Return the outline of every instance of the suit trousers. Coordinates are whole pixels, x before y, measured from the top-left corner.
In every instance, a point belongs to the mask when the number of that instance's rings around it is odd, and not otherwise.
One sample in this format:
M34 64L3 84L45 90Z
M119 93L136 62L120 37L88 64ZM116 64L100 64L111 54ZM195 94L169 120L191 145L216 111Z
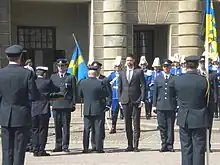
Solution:
M2 161L2 165L24 165L25 157L26 146L28 141L28 135L29 127L3 127L3 125L1 129L2 139L2 156L3 154Z
M58 110L53 110L53 114L55 126L56 142L55 147L61 149L68 149L69 145L70 133L70 126L71 116L71 112L64 110L60 109Z
M95 135L96 134L95 131L95 125L92 125L91 130L91 140L92 148L93 150L97 150L96 144L96 140ZM102 126L101 129L102 127L101 133L102 137L102 141L104 142L105 136L105 112L104 115L101 115L102 119L101 123L102 125Z
M36 152L41 152L45 151L45 148L47 140L48 133L49 119L49 114L45 114L43 115L39 115L32 118L32 143L33 151Z
M140 120L141 108L138 107L138 104L135 104L131 102L127 103L129 104L123 104L122 106L124 111L125 123L126 134L128 141L128 147L132 147L133 149L133 143L135 148L138 148L140 135ZM132 120L133 118L133 123L134 131L132 128ZM133 142L134 139L134 144Z
M188 127L180 127L179 131L180 133L181 150L182 160L182 165L205 165L205 153L206 135L206 128L189 129Z
M157 110L157 117L158 125L160 132L161 140L163 149L164 148L173 149L174 137L174 131L175 115L175 111L170 110Z
M103 119L103 115L98 115L100 116L84 116L84 124L83 141L83 147L84 151L88 151L89 146L89 142L90 132L91 128L94 128L94 133L95 145L97 151L102 151L103 149Z

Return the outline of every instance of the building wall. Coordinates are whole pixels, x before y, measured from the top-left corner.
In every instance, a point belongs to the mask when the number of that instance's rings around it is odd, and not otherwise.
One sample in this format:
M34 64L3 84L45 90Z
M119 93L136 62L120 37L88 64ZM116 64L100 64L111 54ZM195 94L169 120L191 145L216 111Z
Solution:
M72 34L74 32L82 51L85 60L87 61L89 56L89 33L88 8L88 4L62 3L48 3L26 2L20 2L16 3L12 3L12 19L12 44L17 42L17 25L30 26L52 26L56 27L56 50L65 50L67 58L70 59L72 55L73 49L75 43Z

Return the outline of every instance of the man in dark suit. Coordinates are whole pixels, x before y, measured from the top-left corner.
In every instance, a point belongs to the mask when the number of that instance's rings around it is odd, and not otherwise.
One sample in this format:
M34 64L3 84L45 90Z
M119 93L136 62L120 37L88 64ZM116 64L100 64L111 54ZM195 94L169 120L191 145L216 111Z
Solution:
M179 126L181 147L182 159L182 165L205 165L205 155L206 133L206 129L208 125L208 120L207 122L208 115L207 106L208 102L209 90L209 81L203 76L199 75L197 71L198 63L200 56L190 56L185 58L186 62L186 67L187 71L185 74L175 77L174 81L174 85L177 97L177 102L179 107L178 111L177 120L177 125Z
M32 102L32 145L34 156L49 156L50 154L45 152L45 147L47 140L48 133L48 129L50 114L50 108L49 97L50 93L57 92L59 92L59 88L55 87L50 79L46 79L46 72L48 71L48 67L38 66L36 69L36 76L37 74L36 84L41 96L40 100Z
M60 89L60 91L56 93L51 94L51 97L59 97L57 98L51 102L53 110L53 114L55 125L56 142L54 151L52 152L59 152L63 151L65 152L69 152L69 148L70 128L71 114L75 109L75 101L77 93L76 86L76 80L74 76L68 73L67 74L68 62L66 59L58 59L57 62L58 73L51 75L51 79L54 85Z
M83 151L84 153L88 153L90 130L92 128L94 128L94 136L96 148L97 153L103 153L103 128L104 124L103 124L105 117L104 119L106 104L105 106L105 101L104 101L108 95L107 88L106 90L105 84L101 81L97 79L97 69L99 69L95 66L91 66L90 65L88 74L89 78L84 80L80 81L79 88L79 92L80 96L84 99L84 123L83 144Z
M31 125L31 108L29 102L29 93L33 101L39 99L39 94L36 85L34 77L32 72L20 66L20 61L23 50L22 46L18 45L12 45L5 50L5 52L9 61L9 65L5 67L0 70L0 93L1 101L0 116L0 120L2 140L2 152L3 156L2 161L2 165L24 165L25 156L25 152L28 139L28 132Z
M122 107L124 111L125 119L125 125L126 133L128 141L128 146L126 150L127 151L133 151L137 152L140 150L138 149L140 134L140 118L141 108L144 104L146 87L144 75L143 71L139 69L135 69L134 66L135 59L134 59L133 55L128 55L126 59L126 62L127 68L120 73L118 81L119 103ZM133 134L132 123L132 119L133 117L134 133L134 147L133 144Z
M154 84L154 88L153 103L153 110L156 110L157 114L158 127L159 127L161 138L162 146L160 150L160 152L165 152L167 151L174 152L173 146L174 140L174 126L176 110L177 106L176 97L174 86L174 78L171 74L170 72L172 61L168 60L164 60L163 65L163 70L162 75L156 77Z

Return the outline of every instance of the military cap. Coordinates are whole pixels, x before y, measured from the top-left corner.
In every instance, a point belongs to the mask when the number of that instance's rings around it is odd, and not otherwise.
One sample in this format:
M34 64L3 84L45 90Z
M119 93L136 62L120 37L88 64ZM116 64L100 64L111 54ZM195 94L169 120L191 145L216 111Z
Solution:
M68 60L64 58L62 59L57 59L56 63L57 61L57 64L68 64Z
M13 45L11 46L7 48L6 47L5 53L6 53L8 57L13 57L20 56L23 51L23 47L20 45Z
M100 67L96 66L90 65L92 66L88 66L88 70L92 70L97 71L99 68Z
M188 62L197 62L202 58L199 56L187 56L189 57L185 57L185 61Z
M166 58L163 62L163 66L170 66L172 63L172 61L167 59Z
M97 61L93 61L91 65L94 66L95 65L99 67L100 69L102 66L102 64L101 63Z
M35 70L39 70L48 71L48 67L43 66L39 66L35 68L37 69Z

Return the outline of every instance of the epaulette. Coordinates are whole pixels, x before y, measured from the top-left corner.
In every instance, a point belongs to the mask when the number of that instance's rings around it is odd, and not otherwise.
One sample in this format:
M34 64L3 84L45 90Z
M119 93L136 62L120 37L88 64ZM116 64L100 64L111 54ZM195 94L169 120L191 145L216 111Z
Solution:
M147 76L151 76L153 72L152 70L147 70L146 74Z

